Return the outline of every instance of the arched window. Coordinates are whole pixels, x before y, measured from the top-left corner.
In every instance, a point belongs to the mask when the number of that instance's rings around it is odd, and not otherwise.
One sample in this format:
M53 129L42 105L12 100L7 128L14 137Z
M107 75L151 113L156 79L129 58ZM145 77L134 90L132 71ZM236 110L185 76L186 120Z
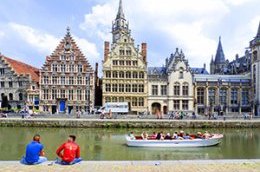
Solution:
M126 78L131 78L131 72L127 71L126 74Z
M13 94L11 93L9 93L9 100L12 101L13 99Z
M125 72L121 71L119 73L119 78L124 78L124 73Z
M23 94L21 93L19 93L19 99L20 101L23 100Z
M205 97L204 88L197 88L197 104L204 104L204 99L205 99L204 95Z
M106 71L106 78L111 78L111 72L110 71Z
M133 78L138 78L138 73L137 72L133 72Z
M117 102L117 97L112 97L112 102Z
M106 103L111 102L111 98L110 97L106 97L105 100Z
M114 71L113 74L113 78L118 78L118 75L117 71Z
M180 94L180 83L176 82L174 85L174 94L175 96L179 96Z

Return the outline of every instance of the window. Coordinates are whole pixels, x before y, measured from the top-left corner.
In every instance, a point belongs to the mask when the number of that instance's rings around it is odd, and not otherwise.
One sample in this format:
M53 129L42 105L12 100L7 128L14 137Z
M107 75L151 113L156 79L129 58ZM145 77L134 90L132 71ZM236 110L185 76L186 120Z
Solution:
M52 64L52 72L57 72L58 70L57 64Z
M158 85L152 85L152 95L156 96L157 94L158 96Z
M138 62L136 61L131 62L133 63L133 66L137 66L138 64Z
M52 76L52 84L55 85L57 84L57 79L58 81L57 76Z
M137 72L133 72L133 78L138 78L138 73Z
M66 65L65 64L61 64L61 72L66 72Z
M77 78L77 83L78 85L82 85L82 78L83 77L79 76Z
M81 73L83 72L83 68L81 64L79 65L78 66L78 72Z
M119 52L120 56L123 56L125 54L123 49L120 49Z
M131 78L131 72L127 71L129 72L126 72L126 78Z
M161 95L167 95L167 85L161 85Z
M132 87L132 92L137 92L138 89L136 88L138 87L137 84L133 84Z
M5 82L3 81L1 81L1 88L4 88L5 86Z
M69 90L69 100L73 100L73 90Z
M126 54L127 56L131 56L131 49L127 49L129 50L126 50Z
M49 99L48 94L48 89L44 89L43 92L43 99L45 100Z
M144 85L142 84L140 84L138 90L138 92L143 93L144 91Z
M124 92L124 84L119 84L119 92Z
M121 71L119 73L119 78L124 78L124 73L125 72Z
M69 79L69 85L73 85L74 83L74 77L70 76Z
M140 99L139 97L138 106L144 106L144 98L141 97Z
M111 90L111 84L106 84L105 87L106 92L110 92Z
M124 97L119 97L119 102L124 102Z
M236 88L232 88L231 91L231 104L238 104L238 89Z
M144 78L144 72L140 72L139 74L139 78Z
M61 98L65 98L65 90L61 89L63 90L60 90L60 96Z
M131 61L126 61L126 66L131 66Z
M120 66L124 66L124 61L120 60L119 63Z
M188 96L189 94L189 88L188 83L184 83L182 88L183 96Z
M215 104L216 90L213 88L209 88L208 91L208 95L209 103L210 105L214 105Z
M138 98L134 97L132 99L132 106L135 106L133 107L137 106L137 99Z
M174 102L174 110L179 110L180 108L180 102L181 101L177 100L172 101Z
M111 72L110 71L106 71L106 78L111 78Z
M180 84L179 83L175 83L174 86L174 94L175 96L179 96L180 94Z
M4 68L0 68L0 75L4 75L5 73L5 69Z
M71 53L70 60L74 60L74 55L72 54Z
M65 85L65 76L61 76L61 83L60 81L61 85Z
M201 105L202 104L204 104L204 88L197 88L197 103Z
M249 103L249 90L247 89L242 89L242 105L248 105Z
M188 110L189 108L188 103L189 105L189 101L187 100L183 100L182 103L182 109L184 110Z
M117 92L118 90L118 85L116 84L112 84L112 92Z
M125 87L126 91L125 89L126 92L131 92L131 85L130 84L126 84Z
M112 97L112 102L117 102L117 97Z
M57 91L58 90L54 89L52 91L52 100L56 100L57 98Z
M48 76L44 76L43 79L43 84L48 84L49 82L49 77Z
M11 81L9 81L9 88L12 88L13 86L13 82Z
M75 65L71 64L69 66L69 72L74 72L74 66Z
M21 87L23 86L23 82L22 81L18 81L18 86Z
M118 61L117 60L113 60L113 65L117 66L118 65Z
M105 97L105 102L108 103L106 102L111 102L111 98L109 97Z
M183 73L183 71L180 71L179 74L179 79L183 79L184 78Z
M81 90L77 90L77 100L82 100L82 91Z
M226 105L227 95L227 89L223 88L221 88L219 92L219 97L221 106L222 105Z
M66 60L65 55L61 55L60 58L60 60Z
M12 101L13 99L13 94L11 93L9 93L9 101Z
M118 78L118 74L115 70L113 73L113 78Z

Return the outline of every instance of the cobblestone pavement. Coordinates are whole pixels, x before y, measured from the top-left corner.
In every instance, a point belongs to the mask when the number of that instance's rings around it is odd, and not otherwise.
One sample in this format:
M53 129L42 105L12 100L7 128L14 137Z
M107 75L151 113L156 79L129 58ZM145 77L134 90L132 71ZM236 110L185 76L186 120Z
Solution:
M11 161L0 161L0 172L62 172L68 171L75 172L128 172L188 172L260 172L260 160L193 160L191 161L87 161L71 166L63 166L55 164L48 162L40 165L32 166L28 166L19 164L19 162Z

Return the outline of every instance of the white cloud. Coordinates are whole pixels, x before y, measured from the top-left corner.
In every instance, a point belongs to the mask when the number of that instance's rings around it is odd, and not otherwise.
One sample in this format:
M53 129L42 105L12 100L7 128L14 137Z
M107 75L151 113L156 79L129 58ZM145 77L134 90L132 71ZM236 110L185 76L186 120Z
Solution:
M227 3L231 5L237 6L242 5L246 3L250 3L249 2L254 0L226 0Z
M9 26L27 43L31 46L34 47L45 56L51 54L55 49L58 45L61 39L50 34L44 33L40 31L28 26L15 23L9 23ZM89 59L93 59L93 60L99 57L99 53L98 52L95 44L88 41L88 40L74 36L76 42L82 51L86 56ZM92 63L95 61L91 61Z
M6 34L2 31L0 31L0 38L4 37L5 35Z
M50 54L58 44L60 39L52 35L45 33L39 31L28 26L15 23L9 23L9 25L22 39L33 47L37 48L38 50L39 51L43 53Z

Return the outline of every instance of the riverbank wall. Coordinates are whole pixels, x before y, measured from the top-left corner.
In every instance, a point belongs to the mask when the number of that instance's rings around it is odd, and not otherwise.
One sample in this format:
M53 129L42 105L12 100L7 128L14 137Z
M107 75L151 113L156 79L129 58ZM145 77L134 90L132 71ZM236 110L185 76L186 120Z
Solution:
M166 120L144 119L65 119L67 118L62 119L40 118L23 119L19 118L2 118L0 121L0 127L36 127L59 128L260 128L260 120Z

